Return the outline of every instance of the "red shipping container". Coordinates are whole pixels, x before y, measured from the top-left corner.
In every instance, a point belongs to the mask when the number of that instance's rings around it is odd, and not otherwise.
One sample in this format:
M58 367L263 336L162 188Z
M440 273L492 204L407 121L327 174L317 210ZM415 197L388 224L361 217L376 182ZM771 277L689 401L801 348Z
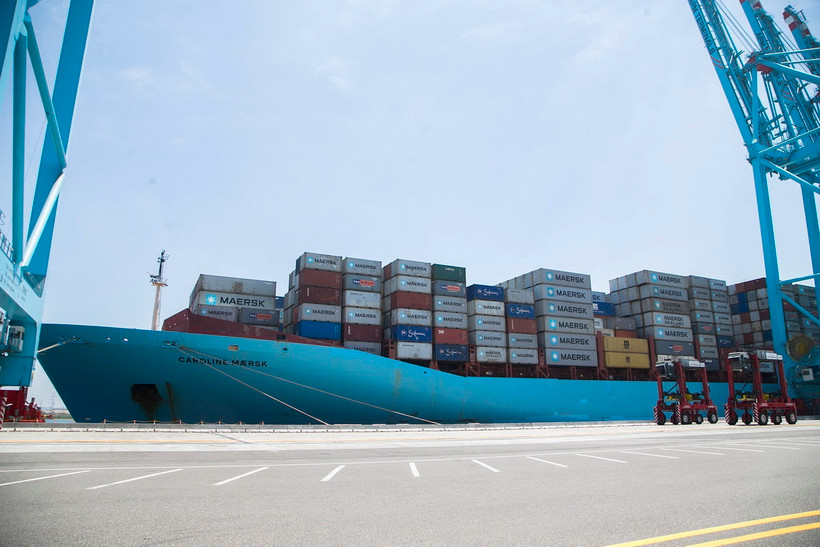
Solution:
M299 272L298 284L297 288L305 286L321 287L338 289L342 289L342 277L341 273L329 271L306 269Z
M416 293L401 291L391 293L390 298L390 309L407 308L421 310L432 310L432 295L428 294Z
M770 311L768 308L761 310L759 312L761 321L770 319ZM796 309L791 310L786 310L789 311L796 311ZM789 306L791 307L793 308L793 306Z
M354 324L349 324L345 323L342 327L342 337L343 341L375 342L381 342L382 332L382 328L374 325Z
M637 331L631 330L620 330L616 329L615 328L614 333L616 337L633 338L637 338Z
M439 328L434 328L433 333L433 339L435 344L443 344L466 345L468 344L468 331L465 329Z
M740 318L741 323L747 323L751 322L750 316L749 312L745 312L740 314L741 320Z
M340 306L342 302L342 291L338 289L323 287L307 286L303 286L298 289L298 304L310 303ZM305 271L312 271L310 270L302 270Z
M507 332L526 334L537 334L537 323L535 319L517 318L510 317L506 319L506 324Z

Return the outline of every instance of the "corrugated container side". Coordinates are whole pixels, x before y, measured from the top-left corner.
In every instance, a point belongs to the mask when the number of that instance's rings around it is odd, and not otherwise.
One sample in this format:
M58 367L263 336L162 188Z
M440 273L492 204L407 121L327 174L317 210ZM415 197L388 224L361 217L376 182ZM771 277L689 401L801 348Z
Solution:
M536 349L519 348L512 348L508 349L509 361L512 364L535 365L539 362L538 353Z
M381 293L382 289L382 281L380 277L371 276L360 274L344 274L342 285L345 290L350 290L363 291L377 293Z
M490 315L504 317L504 306L503 302L484 300L468 300L467 305L467 311L468 315Z
M467 301L466 297L434 296L433 309L436 311L461 313L467 314Z
M505 293L503 287L474 284L467 287L467 296L468 300L489 300L503 302Z
M389 337L389 339L396 340L402 342L407 342L432 343L432 331L431 327L417 326L398 325L384 331Z
M505 301L510 303L529 304L534 304L535 301L532 289L507 288L505 291Z
M405 325L432 326L432 312L427 310L418 310L406 308L400 308L389 311L389 317L390 323L393 325L401 324Z
M396 355L398 359L417 360L427 361L432 360L433 352L433 345L430 343L398 342L396 345Z
M548 300L537 300L535 306L535 316L543 316L547 315L551 316L590 319L594 319L594 304L590 303L565 302Z
M342 343L344 347L377 355L381 355L381 351L382 347L380 342L376 342L358 341L352 340L346 340Z
M535 319L535 309L533 305L513 303L506 303L505 308L506 316L514 318L531 319Z
M719 358L719 351L717 347L713 346L700 346L699 353L698 357L704 359L708 358L715 359Z
M594 315L599 316L603 316L614 317L616 314L614 305L610 303L606 302L593 302L593 311Z
M595 351L597 346L595 335L589 335L573 334L557 332L541 332L536 336L540 347L552 349L561 349L584 350Z
M670 341L691 342L693 341L692 329L687 329L667 327L652 327L643 329L644 330L643 337L653 336L658 340Z
M243 308L239 310L239 316L238 321L243 324L275 327L279 325L279 314L278 310L263 310L257 309Z
M382 310L387 311L398 308L404 308L432 310L432 295L428 294L414 293L403 291L397 291L382 299Z
M342 260L342 256L328 255L306 252L297 259L295 270L298 272L307 269L323 270L337 272L341 272Z
M382 329L378 326L373 325L355 324L344 323L342 326L342 338L346 341L354 341L380 343L382 339Z
M465 362L469 360L469 351L467 345L443 344L434 344L433 348L434 359L438 361L447 362Z
M273 296L267 296L247 295L243 294L200 291L195 295L194 304L193 308L197 306L204 307L209 306L232 307L240 308L247 307L272 310L274 309L275 300Z
M689 316L680 314L674 314L659 312L650 312L642 315L643 326L660 326L682 328L691 328L691 322Z
M440 264L432 264L431 269L431 275L434 280L439 280L452 281L463 284L466 283L466 268Z
M653 285L674 287L685 291L688 287L687 278L683 276L648 270L644 270L635 273L635 280L637 285Z
M346 307L343 310L344 322L349 323L356 324L373 325L377 326L381 325L382 319L381 311L377 309L368 308Z
M302 304L295 308L293 319L294 322L305 321L335 322L341 322L342 318L342 310L341 306L337 306L318 304Z
M507 336L508 342L508 347L513 348L521 348L538 349L538 340L536 334L525 334L514 332L508 332Z
M541 284L533 287L533 290L536 302L539 300L547 300L588 304L592 305L592 291L588 289Z
M433 280L432 285L432 293L435 295L462 297L466 297L466 284L453 281L441 280Z
M306 303L324 304L337 306L341 306L341 290L322 287L302 286L295 293L294 305L298 305Z
M430 279L432 271L430 263L400 259L396 259L383 268L383 274L385 279L400 275L414 276Z
M379 309L381 308L381 297L379 293L348 290L344 290L342 296L342 306Z
M714 323L703 323L700 322L696 323L692 323L692 329L694 334L699 334L712 335L716 334L716 329Z
M437 328L433 328L433 341L438 344L457 345L467 345L469 340L468 335L468 331L465 329Z
M197 315L200 315L223 320L228 321L237 321L239 312L239 309L235 307L209 306L204 306L196 305L192 311Z
M308 286L332 288L338 289L342 288L342 273L323 270L316 270L308 269L294 275L293 280L294 288L298 288L302 286Z
M594 321L570 318L543 316L536 318L538 331L554 332L552 331L581 334L594 334Z
M588 351L565 349L551 349L546 352L546 361L548 365L580 366L586 367L596 367L598 364L597 351Z
M498 347L506 347L507 343L507 336L505 332L493 331L469 331L469 342L474 345Z
M687 277L688 283L689 288L701 288L710 289L709 279L708 278L691 275Z
M650 362L648 353L626 353L606 352L604 356L605 365L609 368L623 368L646 369L650 369Z
M442 328L467 329L469 324L467 319L468 315L454 312L441 312L437 311L432 315L433 319L433 326Z
M656 354L661 355L665 355L680 356L685 355L694 357L695 353L694 343L690 342L678 342L663 340L655 340L655 346Z
M591 289L591 276L588 274L562 271L548 268L541 268L530 273L531 281L527 288L543 283L547 284L585 289Z
M334 340L341 340L341 323L336 323L309 321L301 321L295 324L295 329L294 334L308 338Z
M537 323L536 319L528 319L509 317L506 320L506 330L511 333L532 334L537 334Z
M506 322L505 318L497 316L479 315L469 315L467 318L467 328L470 330L481 330L506 331Z
M275 297L276 293L276 283L272 281L257 280L204 274L200 274L192 292L192 294L203 291L209 292L241 294L257 296Z
M640 312L651 312L658 311L670 313L686 314L690 313L688 302L662 299L656 298L648 298L640 300ZM635 311L632 313L640 313Z
M640 285L638 288L640 299L656 298L660 299L686 301L688 300L688 294L686 289L662 285L651 284L649 285Z
M342 272L346 274L359 274L381 278L382 274L382 265L381 261L369 260L348 257L343 260L342 267Z
M603 339L603 348L605 352L617 352L640 353L648 354L649 348L647 340L635 338L607 337Z
M476 349L476 361L480 363L503 363L507 362L507 352L506 348L499 347L477 346Z

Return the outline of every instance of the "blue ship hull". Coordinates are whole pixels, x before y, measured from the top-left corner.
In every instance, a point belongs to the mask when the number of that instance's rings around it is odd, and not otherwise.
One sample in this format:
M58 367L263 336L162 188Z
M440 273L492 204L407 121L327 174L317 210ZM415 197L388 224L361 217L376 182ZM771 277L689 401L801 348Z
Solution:
M313 424L318 423L342 424L458 422L513 423L620 420L652 420L657 396L656 382L479 377L462 377L350 349L288 342L189 333L86 326L43 324L38 359L76 422L172 421L217 423ZM713 400L720 408L728 395L727 384L710 384ZM691 387L700 392L700 384Z

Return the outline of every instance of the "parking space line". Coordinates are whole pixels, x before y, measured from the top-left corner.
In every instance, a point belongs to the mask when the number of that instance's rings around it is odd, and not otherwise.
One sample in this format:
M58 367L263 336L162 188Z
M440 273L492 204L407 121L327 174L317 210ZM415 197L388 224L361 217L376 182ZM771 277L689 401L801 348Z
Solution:
M132 478L105 484L87 488L89 490L97 489L115 485L117 485L144 479L175 472L184 470L180 468L151 474Z
M691 453L699 454L712 455L722 456L725 454L713 452L698 451L682 449L665 448L661 448L660 450L673 451Z
M732 450L736 451L755 452L762 453L765 451L761 450L744 448L734 448L722 446L719 447L719 449L724 450ZM714 448L710 446L702 447L704 446L697 446L696 444L696 447L705 448Z
M340 471L346 466L344 465L340 465L337 467L327 475L323 478L322 478L320 482L325 482L329 481Z
M84 470L80 471L76 471L72 472L53 475L20 480L11 482L4 483L0 484L0 487L23 483L36 481L48 479L89 472L91 470Z
M416 478L420 477L420 476L419 472L415 463L411 462L410 461L409 465L412 475Z
M269 469L269 467L263 467L256 469L234 477L227 479L217 483L213 484L213 486L220 486L231 482L248 476L256 473L262 471Z
M623 453L639 455L655 457L671 459L679 459L678 457L674 456L655 454L639 452L622 450L621 453Z
M550 461L534 457L526 457L529 459L540 462L549 464L560 467L567 468L568 466L566 465Z
M801 450L797 447L792 447L775 445L769 444L764 441L755 441L759 444L755 444L749 445L744 443L743 446L751 446L759 448L764 448L762 447L771 448L783 449L796 450ZM763 446L760 445L761 442Z
M478 460L473 459L472 461L494 472L500 472L499 470L492 467Z
M598 459L608 461L625 464L629 462L621 460L608 458L597 456L586 454L577 453L576 456L580 456L590 458Z

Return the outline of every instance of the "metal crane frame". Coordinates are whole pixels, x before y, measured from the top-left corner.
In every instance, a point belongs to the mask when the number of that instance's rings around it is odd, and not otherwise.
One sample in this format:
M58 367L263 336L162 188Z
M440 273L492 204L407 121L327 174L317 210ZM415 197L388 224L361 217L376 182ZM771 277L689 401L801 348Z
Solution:
M36 355L43 308L43 291L48 268L57 205L67 166L66 155L79 82L93 9L94 0L70 0L53 92L49 88L29 10L41 0L4 0L0 6L0 90L5 90L8 79L12 79L12 203L10 237L0 234L0 305L4 313L0 343L0 385L15 386L29 386ZM24 170L26 125L26 80L29 63L36 82L47 122L51 144L45 143L42 150L29 219L25 219L25 184ZM17 339L16 345L9 342L10 334Z
M776 26L757 0L740 0L759 47L757 51L750 53L746 62L741 61L742 52L734 45L715 0L687 0L748 152L748 160L752 167L764 258L774 350L783 355L790 380L789 385L798 397L816 397L820 391L820 385L801 382L800 369L812 363L797 362L788 356L786 327L783 303L788 302L818 328L820 323L815 310L807 310L781 289L786 285L820 278L820 229L817 216L816 196L820 190L820 103L809 95L809 85L820 86L820 75L804 70L820 52L817 48L790 50L784 46ZM812 269L812 274L790 279L781 279L769 191L770 175L796 183L801 191Z

